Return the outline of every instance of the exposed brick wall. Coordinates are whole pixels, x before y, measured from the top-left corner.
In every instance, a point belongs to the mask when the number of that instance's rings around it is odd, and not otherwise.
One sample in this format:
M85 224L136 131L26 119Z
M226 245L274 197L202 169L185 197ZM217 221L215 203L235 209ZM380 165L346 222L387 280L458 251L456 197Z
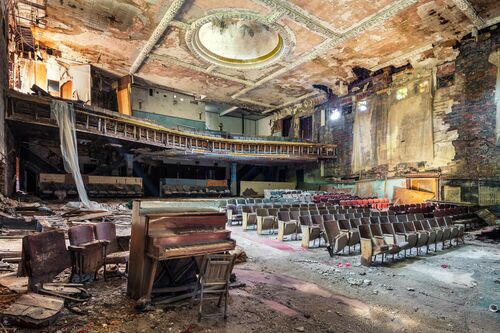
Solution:
M0 1L0 192L6 194L6 155L7 151L5 147L5 123L4 119L5 109L5 92L7 88L8 76L8 64L7 41L7 14L4 1Z
M499 174L499 150L496 144L496 115L495 92L497 76L497 67L488 61L490 54L500 48L500 27L481 32L477 41L471 38L461 42L458 56L454 61L443 64L435 68L437 75L437 83L432 106L433 136L435 157L434 161L423 161L419 163L400 163L391 169L386 165L379 165L367 172L363 172L362 178L382 178L387 175L391 176L420 171L440 171L445 177L470 178L484 177L493 178ZM352 173L351 165L353 142L353 114L347 114L335 122L328 121L326 126L319 128L320 141L324 143L334 143L338 145L338 159L325 169L326 176L343 177L352 177L359 176ZM372 94L378 94L390 88L393 79L384 72L360 84L361 88L367 84L366 89L351 92L350 94L360 100Z
M500 47L500 37L499 28L492 33L488 32L480 35L477 42L473 39L463 42L460 48L460 53L455 62L455 83L457 87L451 112L446 114L443 118L444 122L449 125L449 131L456 130L458 137L453 142L456 154L454 159L455 165L449 170L450 174L467 178L486 177L493 177L498 175L497 159L498 155L498 149L495 145L496 138L495 134L496 118L495 92L497 73L497 67L488 61L489 55Z

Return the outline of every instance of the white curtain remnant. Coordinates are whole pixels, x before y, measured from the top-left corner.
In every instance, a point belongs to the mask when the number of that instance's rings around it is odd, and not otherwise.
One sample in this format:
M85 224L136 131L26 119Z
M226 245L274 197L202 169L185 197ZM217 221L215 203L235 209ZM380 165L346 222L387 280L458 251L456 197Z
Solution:
M85 189L79 166L77 146L75 123L75 114L73 106L65 102L57 100L52 100L51 105L51 118L56 120L59 127L61 152L63 157L65 171L72 174L76 185L80 200L84 208L91 208L91 202L90 202Z

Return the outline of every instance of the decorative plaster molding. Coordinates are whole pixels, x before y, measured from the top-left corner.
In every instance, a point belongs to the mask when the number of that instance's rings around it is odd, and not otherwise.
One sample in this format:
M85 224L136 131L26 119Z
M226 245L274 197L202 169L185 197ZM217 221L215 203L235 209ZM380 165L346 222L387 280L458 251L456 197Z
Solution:
M498 16L488 20L484 25L479 28L482 29L483 29L499 23L500 23L500 16Z
M267 108L272 108L273 106L269 104L264 103L256 101L246 98L238 98L239 101L248 103L256 105Z
M280 0L253 0L256 2L260 2L265 4L272 9L277 10L284 10L286 13L286 15L295 21L305 26L309 29L327 38L332 38L340 36L341 32L330 25L329 23L320 21L320 19L315 16L310 14L306 11L299 7L289 2Z
M163 63L167 63L180 66L197 72L202 73L209 75L238 83L249 86L255 84L251 81L241 79L231 76L216 72L210 69L211 66L207 68L205 68L185 62L173 57L162 55L156 54L154 53L150 55L150 58L157 60Z
M259 69L271 66L277 62L292 51L296 43L294 34L288 27L280 25L275 22L269 22L267 17L259 13L247 10L237 9L221 9L216 11L212 11L207 15L191 23L190 27L187 31L185 37L187 45L193 54L203 61L222 67L234 69L246 70L253 69ZM281 36L283 43L282 47L277 54L265 62L261 63L247 64L244 66L222 62L215 63L215 60L206 57L198 48L195 43L196 35L201 27L207 23L219 20L230 19L233 18L239 18L258 22L275 31Z
M286 11L283 9L279 9L271 12L266 18L268 23L271 24L272 24L279 20L282 16L286 14Z
M184 4L185 0L174 0L163 16L161 20L142 49L137 57L134 61L129 71L130 75L136 73L141 66L152 50L156 45L165 32L171 22Z
M255 88L276 78L301 65L314 59L318 56L328 51L333 47L347 40L356 36L375 25L380 24L403 10L416 3L419 0L400 0L385 7L380 11L362 21L342 34L339 38L332 38L325 41L307 53L303 55L297 60L291 63L286 67L276 71L259 80L251 87L246 87L237 93L232 95L232 98L237 98Z
M281 109L286 107L297 103L309 98L312 98L318 96L320 93L316 91L315 91L308 93L301 96L288 102L282 104L276 107L274 107L263 112L262 113L262 114L266 114L276 110Z
M169 25L177 28L182 30L186 30L189 29L190 25L182 21L172 20Z
M388 61L371 68L370 70L374 72L378 70L392 65L401 63L406 60L408 60L424 52L433 48L433 44L428 44L414 50L394 58Z
M468 0L453 0L453 1L458 8L471 20L474 25L475 26L479 28L485 25L486 23L484 19L480 17L472 5Z

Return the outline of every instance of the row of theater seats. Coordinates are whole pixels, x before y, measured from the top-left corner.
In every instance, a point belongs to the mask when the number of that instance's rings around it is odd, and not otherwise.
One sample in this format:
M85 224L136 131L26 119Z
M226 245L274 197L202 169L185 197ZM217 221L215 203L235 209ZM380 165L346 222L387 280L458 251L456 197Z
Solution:
M382 216L387 217L389 213L385 212L372 211L368 208L351 208L347 209L337 206L307 205L309 206L296 207L285 205L273 204L275 205L245 205L241 207L242 224L243 230L256 229L258 234L262 234L266 232L271 234L278 233L278 239L283 241L287 236L291 239L297 239L300 234L302 237L302 246L309 247L310 242L317 240L319 244L321 241L320 235L323 235L323 223L318 220L323 216L331 216L331 219L358 218L364 217L366 218ZM301 232L305 228L312 232ZM318 234L317 226L320 226L320 233Z
M329 206L325 203L308 203L290 202L282 200L278 201L272 201L268 199L230 199L226 201L226 207L227 217L230 223L240 222L241 220L242 207L247 206L257 206L261 208L300 208L305 209L312 208L316 209L323 208L330 208L334 206Z
M379 254L383 261L386 255L394 255L403 250L406 258L407 251L411 252L414 247L420 255L420 248L425 247L429 252L429 246L434 245L434 250L437 251L437 244L442 243L443 249L448 241L451 247L453 239L458 246L458 240L463 241L464 227L453 223L452 217L425 218L423 214L410 214L394 215L387 212L376 212L358 208L359 212L353 213L340 213L341 208L332 206L326 215L325 210L320 207L315 209L293 209L296 207L266 208L262 207L242 206L244 231L254 226L259 234L266 232L272 234L278 233L278 239L283 241L287 239L296 240L301 237L303 247L310 247L311 242L320 246L323 239L331 256L342 251L349 250L359 244L363 265L370 265ZM355 213L368 216L355 217Z
M435 210L435 205L431 203L419 203L417 204L412 204L394 205L390 206L388 210L393 211L397 214L414 213L431 213Z
M339 205L341 201L346 200L354 200L361 199L360 197L351 195L350 194L340 193L324 193L326 194L321 194L312 196L312 201L316 203L323 202L327 202L331 204L334 204Z
M179 185L162 185L161 188L162 192L162 196L167 197L202 197L213 196L230 195L230 191L227 187L221 186L207 186L205 187L201 186Z
M369 199L365 199L347 200L341 200L340 203L341 206L356 207L369 207L379 209L379 210L388 208L390 204L388 199L386 198L373 198Z
M449 216L453 219L453 223L462 225L466 228L475 226L482 223L482 222L475 213L480 208L477 206L471 206L451 207L443 208L440 206L434 210L434 217L442 217Z

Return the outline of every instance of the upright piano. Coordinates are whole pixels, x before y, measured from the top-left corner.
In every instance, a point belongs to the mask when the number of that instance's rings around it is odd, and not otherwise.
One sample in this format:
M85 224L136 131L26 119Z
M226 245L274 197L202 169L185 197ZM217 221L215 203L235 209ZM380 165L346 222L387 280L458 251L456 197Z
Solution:
M187 258L195 259L206 254L226 252L235 249L235 241L230 238L230 231L226 229L226 214L213 207L200 208L185 202L179 203L179 207L163 206L161 201L148 201L138 200L133 203L131 240L127 292L132 299L141 299L147 302L151 301L153 289L153 285L157 285L164 275L160 273L160 269L178 269L179 265L174 264ZM173 265L162 265L163 263L173 263ZM173 280L170 277L168 284ZM170 275L168 271L166 275Z

